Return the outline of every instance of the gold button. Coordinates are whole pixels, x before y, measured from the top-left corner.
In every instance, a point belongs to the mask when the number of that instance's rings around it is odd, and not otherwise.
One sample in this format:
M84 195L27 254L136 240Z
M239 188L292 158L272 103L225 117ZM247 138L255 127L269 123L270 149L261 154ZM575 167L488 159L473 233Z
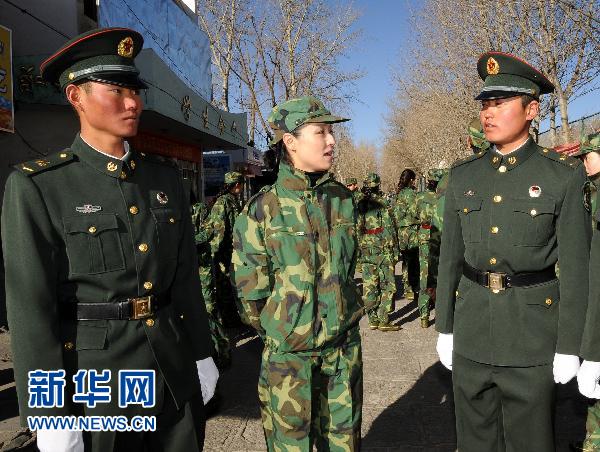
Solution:
M135 161L131 160L130 163L130 165L131 169L135 169L136 164Z
M139 245L138 248L141 252L147 252L149 247L148 246L146 243L143 243Z
M458 297L459 293L458 289L455 293L455 296Z
M509 164L514 165L516 163L516 159L513 155L513 157L510 157L508 160Z
M491 265L495 265L497 262L496 258L492 257L489 261L489 262Z
M494 156L496 157L493 157L492 161L493 163L497 163L499 161L499 157L498 156Z
M550 151L546 148L544 148L543 151L544 153L548 153Z
M468 211L468 208L464 208L463 211L464 213L468 213L469 209Z
M69 80L73 80L75 78L75 74L72 72L71 71L68 75Z
M96 233L97 229L95 226L90 226L88 230L88 232L92 234Z
M123 180L127 178L127 174L123 171L121 172L119 177Z
M129 212L133 215L136 215L139 211L138 207L134 205L129 208Z
M551 298L547 298L545 301L545 303L548 307L549 306L552 304L552 300Z
M112 172L116 171L118 167L118 165L117 164L113 162L109 162L108 164L107 162L107 169Z
M145 281L143 285L146 290L148 290L152 289L153 285L150 281Z
M535 216L537 214L537 210L536 209L532 209L530 212L531 216Z
M563 155L558 159L562 161L566 160L566 157L567 156Z
M60 158L66 158L68 155L65 153L61 153L60 156Z
M176 223L175 222L175 219L173 218L169 218L169 222L172 224Z
M184 315L182 314L181 313L180 317L183 321L184 318Z
M496 195L493 197L493 201L496 203L500 203L502 200L502 196L498 195Z
M71 341L67 342L64 345L65 350L73 350L74 346L73 342L69 342Z
M497 234L499 230L500 229L496 226L493 226L491 229L491 233L493 234Z
M498 170L500 171L498 172L505 173L507 169L506 166L502 165L501 165Z
M154 319L151 318L147 318L145 322L148 327L153 327L155 323Z

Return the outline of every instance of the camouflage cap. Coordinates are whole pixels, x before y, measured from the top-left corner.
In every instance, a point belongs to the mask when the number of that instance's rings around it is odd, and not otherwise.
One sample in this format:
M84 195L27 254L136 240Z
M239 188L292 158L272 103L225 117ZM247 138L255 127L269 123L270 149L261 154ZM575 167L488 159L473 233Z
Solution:
M439 182L442 178L448 171L447 169L430 169L428 172L428 178L429 180L433 180Z
M298 98L290 99L274 107L271 112L268 118L268 122L274 133L273 137L270 144L274 145L282 139L284 133L292 132L301 126L307 123L336 123L348 121L349 119L332 115L330 111L325 108L322 102L312 96L305 96Z
M230 172L227 172L224 177L225 184L230 185L230 184L234 184L239 182L243 182L243 177L241 173L234 171Z
M488 149L491 145L486 139L483 132L483 128L480 122L479 118L475 118L469 123L468 130L468 134L470 138L470 142L472 146L480 150L484 150Z
M369 173L365 178L363 184L366 187L371 188L375 188L379 186L381 181L379 175L375 173Z
M482 92L474 99L478 100L506 98L526 94L538 99L540 95L553 92L555 88L545 75L525 61L511 54L494 51L490 51L481 55L477 64L478 73L484 84Z
M346 185L358 184L357 178L351 177L352 178L348 178L346 182Z
M600 152L600 132L589 134L581 139L579 150L569 155L573 156L579 156L584 155L591 152Z

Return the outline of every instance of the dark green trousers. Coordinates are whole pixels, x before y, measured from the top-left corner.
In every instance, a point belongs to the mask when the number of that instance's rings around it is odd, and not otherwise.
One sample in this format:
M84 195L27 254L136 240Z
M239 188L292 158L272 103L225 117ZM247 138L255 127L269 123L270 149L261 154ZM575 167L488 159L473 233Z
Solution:
M453 357L453 384L456 419L458 452L550 452L555 450L554 443L553 418L555 391L555 386L551 364L532 367L500 367L474 362L455 353Z
M156 417L157 429L153 432L88 432L84 433L85 452L201 452L203 448L205 432L205 422L204 407L200 393L195 398L187 402L181 410L177 410L171 397L165 397L165 406L161 415Z

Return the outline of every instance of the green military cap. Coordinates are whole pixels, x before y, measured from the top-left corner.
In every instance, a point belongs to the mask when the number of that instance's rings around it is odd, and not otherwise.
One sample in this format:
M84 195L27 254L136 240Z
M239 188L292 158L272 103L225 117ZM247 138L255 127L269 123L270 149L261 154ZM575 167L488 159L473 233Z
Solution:
M364 186L370 188L375 188L379 186L381 181L379 175L375 173L369 173L365 178L364 182L363 183Z
M439 182L445 174L446 174L448 170L446 169L430 169L428 172L428 179L431 180L437 181Z
M358 184L357 178L351 177L353 178L348 178L346 184L347 185Z
M243 176L241 173L234 171L230 172L227 172L224 177L225 183L226 184L228 185L243 182Z
M539 71L523 60L513 55L501 52L492 51L487 52L480 56L477 65L478 73L481 79L484 80L484 86L481 93L475 98L476 100L495 99L517 96L518 95L527 94L537 99L542 94L550 93L554 91L554 85Z
M600 152L600 132L589 134L582 138L580 143L579 150L569 155L573 156L579 156L584 155L591 152Z
M62 89L72 83L89 80L137 89L147 88L146 84L139 78L139 72L134 63L134 59L141 50L143 45L143 36L132 29L124 28L103 28L89 31L70 40L51 56L41 63L40 69L43 79L51 83L59 83Z
M348 121L349 119L332 115L330 111L326 109L322 102L312 96L306 96L288 100L274 107L271 112L268 118L268 122L274 133L274 136L271 141L272 146L282 139L284 133L292 132L301 126L307 123L336 123Z
M469 124L468 129L468 133L471 141L471 145L476 148L482 150L488 149L491 145L486 139L479 118L474 118Z

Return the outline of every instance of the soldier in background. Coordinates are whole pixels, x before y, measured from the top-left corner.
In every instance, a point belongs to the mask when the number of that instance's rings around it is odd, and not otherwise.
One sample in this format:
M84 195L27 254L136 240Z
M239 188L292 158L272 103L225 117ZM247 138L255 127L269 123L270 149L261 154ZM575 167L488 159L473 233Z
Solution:
M208 316L210 331L214 349L213 357L217 367L221 370L228 368L231 363L230 342L223 325L223 321L220 309L216 301L215 292L215 286L210 243L214 235L214 231L210 226L208 221L209 213L209 209L205 203L201 202L192 205L192 220L195 231L195 240L198 257L199 274L204 302Z
M394 214L398 230L398 237L402 260L402 284L403 296L409 300L414 299L414 293L418 291L419 282L418 275L418 228L419 222L416 216L416 206L415 199L416 195L414 186L416 177L415 171L407 168L401 174L398 185L398 191L394 207Z
M471 150L475 153L488 150L491 146L490 142L486 138L479 118L475 118L469 123L467 131L468 131L467 142Z
M224 187L218 195L211 209L208 222L212 235L210 242L211 255L213 270L216 299L225 326L232 327L241 325L236 305L236 297L230 279L231 258L233 249L233 229L235 221L241 210L240 194L243 188L244 179L241 173L233 171L225 174Z
M389 314L392 309L393 296L396 291L394 273L395 264L400 257L396 228L392 212L380 189L380 176L371 172L364 180L361 199L357 203L360 261L363 280L363 298L365 305L372 306L368 311L369 326L372 330L391 331L398 331L400 326L389 323Z
M435 293L435 289L429 271L431 254L430 253L432 241L435 239L433 222L436 214L436 209L437 199L435 192L437 181L437 173L430 171L425 191L417 193L415 201L416 207L416 215L419 220L418 238L419 266L419 278L420 282L418 300L418 307L421 327L426 329L429 325L430 302Z

